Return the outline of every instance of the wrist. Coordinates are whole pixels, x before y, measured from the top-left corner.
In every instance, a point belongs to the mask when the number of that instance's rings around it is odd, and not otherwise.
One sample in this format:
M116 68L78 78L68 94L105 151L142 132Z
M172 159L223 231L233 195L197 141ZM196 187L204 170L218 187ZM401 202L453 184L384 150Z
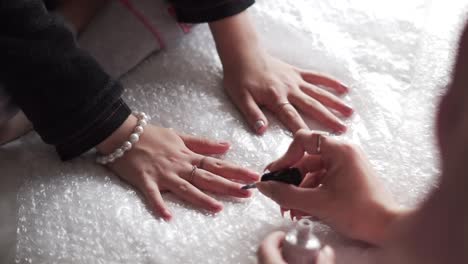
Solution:
M374 222L371 233L371 236L368 241L369 242L379 247L383 247L388 241L392 240L393 234L397 234L399 229L401 228L402 224L409 214L411 214L412 210L406 208L400 207L394 207L390 208L383 208L379 215Z
M113 152L117 148L125 141L127 140L129 136L133 131L137 123L137 118L133 115L129 115L129 116L120 127L116 130L108 137L103 141L96 146L97 151L103 155L107 155Z
M241 61L256 55L260 52L263 52L260 46L258 35L253 24L250 20L249 14L245 11L238 14L209 24L222 64L225 69L237 64Z

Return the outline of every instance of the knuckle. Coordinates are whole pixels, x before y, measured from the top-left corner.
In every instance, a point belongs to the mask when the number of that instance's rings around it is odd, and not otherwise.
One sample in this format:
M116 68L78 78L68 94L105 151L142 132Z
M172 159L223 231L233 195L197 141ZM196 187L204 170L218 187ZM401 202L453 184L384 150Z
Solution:
M213 185L216 181L215 177L209 175L201 174L199 176L205 183L209 185Z
M294 138L296 140L302 140L309 137L311 133L310 132L309 130L302 128L300 129L295 133Z
M191 184L187 182L182 182L184 183L181 183L177 185L177 189L182 192L186 192L185 193L189 192Z
M248 99L248 94L244 92L240 92L242 93L238 93L237 96L238 101L242 102L246 102Z
M270 84L268 85L267 86L267 91L266 93L270 101L278 103L279 101L280 103L282 99L283 100L284 97L282 93L276 87L276 85Z
M181 148L180 152L183 156L187 156L191 154L191 151L188 149L184 149L186 148L182 149Z
M284 82L283 86L289 91L293 91L293 90L297 89L298 86L297 81L293 80L289 80L285 82Z
M355 144L346 142L347 143L341 143L340 146L341 151L344 155L353 157L357 155L359 155L359 147L356 145Z
M173 155L171 155L167 157L167 160L171 163L176 163L180 162L180 158L181 159L179 156Z
M155 197L158 193L159 191L151 187L147 187L146 190L146 194L150 197Z
M296 118L300 117L298 113L293 107L288 105L289 106L284 107L284 112L283 112L286 118L292 119L296 119Z
M225 167L223 162L219 160L217 160L213 163L213 167L216 169L224 169L224 167Z

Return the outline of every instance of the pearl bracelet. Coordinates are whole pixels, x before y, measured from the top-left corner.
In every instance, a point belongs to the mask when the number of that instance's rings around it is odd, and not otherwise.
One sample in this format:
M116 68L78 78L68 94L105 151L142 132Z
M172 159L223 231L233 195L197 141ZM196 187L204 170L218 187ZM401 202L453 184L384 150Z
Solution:
M109 155L104 155L96 157L96 162L103 165L114 162L116 159L120 158L136 144L139 140L144 131L144 128L147 124L150 118L143 112L133 112L132 114L137 117L138 120L133 132L129 137L128 141L125 141L122 145Z

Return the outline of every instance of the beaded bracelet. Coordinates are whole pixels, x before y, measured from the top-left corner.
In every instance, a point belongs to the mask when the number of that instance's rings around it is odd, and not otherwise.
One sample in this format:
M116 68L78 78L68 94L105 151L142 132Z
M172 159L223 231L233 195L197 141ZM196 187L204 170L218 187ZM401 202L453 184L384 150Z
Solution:
M128 141L125 141L122 145L109 155L104 155L96 157L96 162L103 165L114 162L116 159L120 158L136 144L139 140L144 131L144 128L147 124L150 118L143 112L133 112L132 114L137 117L138 120L133 132L129 137Z

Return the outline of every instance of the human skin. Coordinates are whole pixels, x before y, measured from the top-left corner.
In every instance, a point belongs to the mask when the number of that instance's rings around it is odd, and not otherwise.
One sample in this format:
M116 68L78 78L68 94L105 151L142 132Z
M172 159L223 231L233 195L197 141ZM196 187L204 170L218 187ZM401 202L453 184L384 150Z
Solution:
M161 193L169 191L187 202L216 214L223 209L223 205L215 199L203 192L204 191L241 198L249 198L252 192L241 189L242 184L232 181L252 182L258 180L259 175L250 170L225 161L206 156L210 154L224 154L230 149L230 143L222 141L214 141L188 135L180 134L173 130L152 125L148 125L138 141L130 151L126 152L124 156L106 166L113 171L124 180L135 187L144 194L151 209L157 214L168 220L172 219L172 214L162 198ZM130 116L123 125L97 147L98 151L104 154L109 154L121 145L131 134L137 123L136 117ZM190 175L194 165L198 167L194 175Z
M334 95L313 85L326 85L341 93L349 91L344 85L328 77L291 66L267 54L261 47L256 33L247 12L243 13L214 22L210 25L224 69L224 85L231 98L245 115L249 123L257 133L263 133L268 125L268 121L259 108L255 100L263 98L261 103L270 103L270 109L294 132L301 128L307 127L293 105L299 105L304 112L308 113L337 132L344 132L346 127L325 105L340 112L345 116L351 115L353 110ZM211 158L205 159L205 169L200 171L203 177L196 177L197 183L188 183L191 167L200 163L201 158L200 151L210 154L219 154L227 151L229 144L222 144L180 135L179 133L155 126L150 126L149 132L144 134L140 143L123 157L108 166L125 180L144 193L153 210L168 220L172 216L160 195L160 191L171 191L183 199L200 207L215 212L222 210L222 205L199 189L227 195L246 198L252 194L248 191L241 190L239 184L225 179L240 180L246 182L258 180L259 175L249 170L241 168L230 163ZM120 129L127 132L117 132L97 148L102 152L107 154L125 140L132 128L130 117ZM257 120L263 120L265 124L259 128ZM289 101L293 104L278 105ZM197 146L191 149L187 144Z
M291 209L300 215L310 215L315 216L345 236L363 241L375 246L377 258L374 263L468 263L468 224L468 208L464 205L468 198L466 174L468 167L466 160L468 156L468 63L468 34L466 28L461 40L453 78L448 90L441 100L437 117L437 135L442 167L439 184L420 206L410 209L399 209L380 183L361 152L357 147L331 139L325 139L320 153L316 153L315 142L317 135L307 132L296 136L304 139L295 139L287 153L268 167L273 169L291 166L300 166L304 174L320 170L320 174L309 174L308 183L298 187L270 182L256 184L260 191L277 202L283 207ZM266 255L279 256L280 244L275 247L268 246L266 250L259 250L259 259L264 260ZM272 234L265 239L260 248L271 245L278 235ZM329 157L330 143L335 144L342 150ZM312 162L312 156L319 154L320 162Z
M247 11L212 23L209 23L223 67L224 74L223 85L227 93L237 107L241 111L250 127L258 134L264 133L268 126L268 121L260 107L264 107L273 113L293 133L302 128L308 127L297 110L299 110L337 133L342 133L346 131L346 125L330 109L334 110L344 117L348 117L353 114L353 109L342 101L338 96L319 87L317 85L327 86L339 94L345 94L349 90L346 86L330 77L309 70L305 70L288 64L268 54L261 42ZM263 125L259 125L259 121L263 121Z

